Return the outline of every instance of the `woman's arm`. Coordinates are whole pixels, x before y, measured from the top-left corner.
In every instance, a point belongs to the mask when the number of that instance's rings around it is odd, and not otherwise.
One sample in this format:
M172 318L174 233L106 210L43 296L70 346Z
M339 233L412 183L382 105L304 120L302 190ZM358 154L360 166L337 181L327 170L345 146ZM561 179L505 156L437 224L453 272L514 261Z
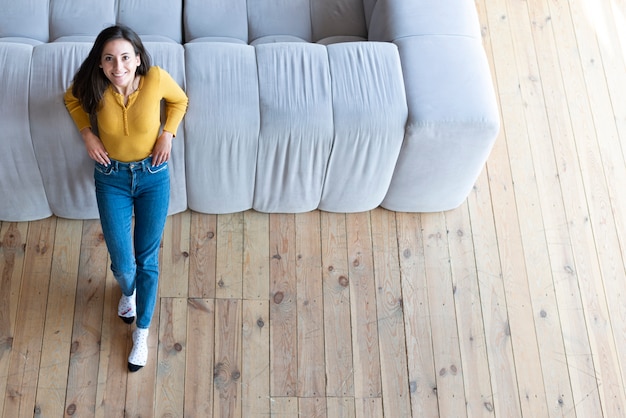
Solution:
M79 100L72 94L72 85L65 93L64 98L66 107L80 132L90 158L104 165L109 165L110 161L108 154L104 146L99 137L92 132L90 118L83 108Z

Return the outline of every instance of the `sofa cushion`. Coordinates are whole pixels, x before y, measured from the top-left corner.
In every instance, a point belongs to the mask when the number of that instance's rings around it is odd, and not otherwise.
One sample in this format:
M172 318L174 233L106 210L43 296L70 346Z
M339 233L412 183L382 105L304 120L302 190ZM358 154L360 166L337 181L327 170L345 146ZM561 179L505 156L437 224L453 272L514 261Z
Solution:
M182 1L162 0L124 0L118 2L117 17L117 23L128 26L141 36L143 41L164 41L167 39L178 43L182 43Z
M359 212L373 209L383 201L389 186L404 136L404 130L408 112L400 60L396 46L388 43L368 42L332 44L328 48L332 87L334 130L334 140L324 184L325 184L319 209L337 212Z
M48 0L0 0L0 38L5 37L21 37L34 39L43 42L47 42L49 38L49 11Z
M217 37L231 38L238 39L246 43L248 42L248 24L246 0L185 0L183 15L185 35L185 41L190 42L198 38Z
M499 128L499 116L488 64L480 39L458 36L415 36L396 40L402 62L408 101L409 117L407 124L405 138L390 187L382 206L390 210L427 212L453 209L461 204L471 190L495 141Z
M68 218L98 218L98 213L96 205L93 178L93 162L87 155L83 141L65 107L63 100L63 93L70 84L77 68L87 55L91 45L87 43L49 43L36 46L33 53L30 95L30 126L34 148L42 175L49 204L55 215Z
M334 130L330 76L327 50L325 46L307 43L275 43L256 46L259 83L260 113L261 120L254 201L254 209L264 212L303 212L316 209L320 201L328 159L331 151Z
M250 43L259 38L270 35L291 35L304 40L308 42L312 42L311 19L311 11L310 0L264 0L262 1L247 1L247 7L248 17L249 39Z
M355 36L366 38L367 34L366 23L363 4L363 0L311 0L311 5L312 39L315 41L333 36Z
M168 214L172 214L181 212L187 210L187 202L185 156L185 149L186 139L184 126L185 118L181 124L172 143L172 150L169 162L171 187L170 188L170 198ZM186 88L184 49L182 45L170 42L157 42L145 41L144 44L152 59L152 64L160 67L166 70L179 85L184 89ZM162 108L161 120L165 120L164 106Z
M185 124L186 137L194 139L186 143L186 164L189 175L187 183L189 208L204 213L228 213L246 210L252 208L256 170L256 161L260 123L256 56L253 46L229 43L209 42L205 43L193 42L185 45L185 52L188 93L190 105L185 119L194 122Z
M79 1L71 0L50 0L50 40L55 40L62 37L76 35L88 35L95 36L103 29L116 23L116 13L115 0L83 0Z
M32 45L8 42L0 42L0 115L0 126L2 126L2 138L0 142L0 212L2 220L24 221L45 218L52 214L47 201L42 179L33 149L29 124L28 95L32 53L33 49Z
M424 0L378 0L373 8L368 31L369 39L388 42L410 36L423 35L441 35L466 36L481 39L480 27L477 23L478 19L475 2L471 1L447 0L428 1Z

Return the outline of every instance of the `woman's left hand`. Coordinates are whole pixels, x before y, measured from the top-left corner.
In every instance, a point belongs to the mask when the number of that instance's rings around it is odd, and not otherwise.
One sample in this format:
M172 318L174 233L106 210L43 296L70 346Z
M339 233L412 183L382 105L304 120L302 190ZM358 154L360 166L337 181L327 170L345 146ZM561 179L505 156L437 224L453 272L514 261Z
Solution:
M152 156L152 165L157 166L169 160L171 154L173 134L167 131L163 131L157 140L153 149Z

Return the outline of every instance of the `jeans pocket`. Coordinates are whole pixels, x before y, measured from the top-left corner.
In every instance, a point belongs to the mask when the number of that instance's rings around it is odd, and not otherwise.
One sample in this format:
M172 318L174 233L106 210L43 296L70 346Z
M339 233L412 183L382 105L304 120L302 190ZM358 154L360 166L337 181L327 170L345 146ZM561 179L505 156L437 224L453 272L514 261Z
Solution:
M113 165L114 164L110 164L106 166L98 162L95 163L95 171L104 175L110 175L114 172Z
M155 166L149 165L147 168L148 172L152 174L155 174L160 172L168 168L168 162L166 161L161 164L157 166Z

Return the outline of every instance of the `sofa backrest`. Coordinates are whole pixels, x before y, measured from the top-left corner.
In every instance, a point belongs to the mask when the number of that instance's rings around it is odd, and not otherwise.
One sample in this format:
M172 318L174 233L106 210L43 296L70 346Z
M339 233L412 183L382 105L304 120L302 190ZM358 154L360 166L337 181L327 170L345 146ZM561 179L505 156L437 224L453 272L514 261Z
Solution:
M0 38L28 38L37 40L43 42L48 42L49 38L49 0L0 0Z
M183 18L186 42L209 38L230 38L247 43L257 43L264 39L268 41L290 39L312 42L316 42L329 37L340 35L344 36L367 37L364 0L184 0ZM374 0L365 0L368 4Z
M67 41L92 41L99 32L106 27L117 23L130 26L146 41L169 41L183 43L182 12L183 0L18 0L0 0L0 38L15 38L32 39L40 42Z
M65 41L92 41L99 32L106 27L118 23L130 26L146 41L169 40L180 43L207 38L229 38L242 43L254 43L265 37L267 43L283 39L293 39L308 42L317 42L329 37L346 36L366 38L368 21L376 0L18 0L0 0L0 38L12 37L33 39L42 42Z
M115 24L116 20L115 0L50 0L50 41L69 40L76 40L76 37L84 37L87 39L94 37L104 28Z
M248 32L246 0L185 0L183 16L185 36L187 42L209 38L229 38L244 43L248 43Z

